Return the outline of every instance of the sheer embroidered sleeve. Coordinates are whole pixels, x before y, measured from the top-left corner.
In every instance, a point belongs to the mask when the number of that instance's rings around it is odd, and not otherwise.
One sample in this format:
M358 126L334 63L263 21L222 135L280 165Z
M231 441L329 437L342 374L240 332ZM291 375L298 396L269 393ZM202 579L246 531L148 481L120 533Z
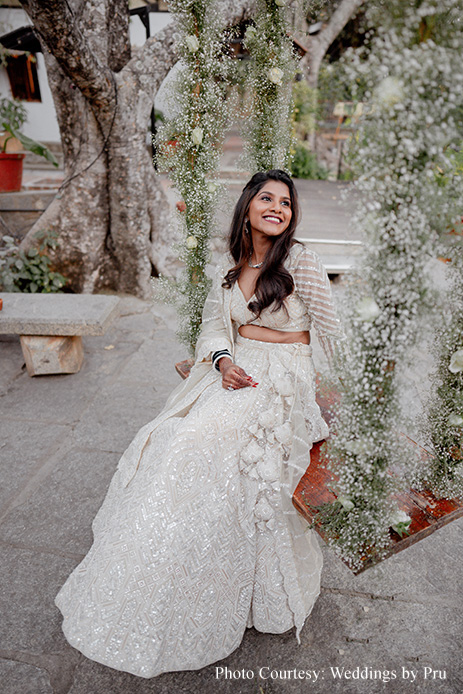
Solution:
M303 248L299 253L293 273L297 293L306 305L317 333L319 341L330 364L338 341L344 337L340 322L336 315L332 299L330 282L326 271L317 254L307 248Z
M227 327L224 313L223 300L223 288L221 286L225 272L222 266L217 268L210 291L207 297L203 308L201 330L196 345L195 356L197 362L206 361L212 361L212 355L216 352L225 350L233 354L233 347Z

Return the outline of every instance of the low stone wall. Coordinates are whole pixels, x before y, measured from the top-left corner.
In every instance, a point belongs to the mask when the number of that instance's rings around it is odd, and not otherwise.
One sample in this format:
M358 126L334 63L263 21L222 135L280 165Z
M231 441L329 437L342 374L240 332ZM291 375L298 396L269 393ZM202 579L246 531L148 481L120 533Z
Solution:
M22 191L14 193L4 193L0 194L0 236L9 235L19 240L23 238L36 221L47 208L55 196L56 191Z

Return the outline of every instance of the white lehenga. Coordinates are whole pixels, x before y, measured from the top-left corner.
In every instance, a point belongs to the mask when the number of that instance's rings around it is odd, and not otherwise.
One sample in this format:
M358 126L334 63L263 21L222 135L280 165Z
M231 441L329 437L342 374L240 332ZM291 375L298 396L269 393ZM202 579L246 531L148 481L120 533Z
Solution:
M247 625L264 632L281 633L296 625L297 636L318 595L322 558L316 539L292 505L292 495L309 462L310 446L328 433L316 403L311 347L303 344L279 344L260 342L236 336L236 327L249 319L249 311L237 283L231 291L220 288L226 265L218 273L204 312L204 327L198 349L198 360L187 383L178 388L159 417L142 428L122 457L103 504L93 523L94 542L88 554L68 579L55 600L64 617L63 630L69 642L92 660L147 678L168 671L198 669L228 656L240 643ZM328 279L315 254L295 246L288 263L298 288L284 310L260 317L261 324L296 330L313 320L325 345L340 334L331 304ZM231 392L222 388L220 374L210 367L210 352L225 346L234 352L234 360L260 384Z

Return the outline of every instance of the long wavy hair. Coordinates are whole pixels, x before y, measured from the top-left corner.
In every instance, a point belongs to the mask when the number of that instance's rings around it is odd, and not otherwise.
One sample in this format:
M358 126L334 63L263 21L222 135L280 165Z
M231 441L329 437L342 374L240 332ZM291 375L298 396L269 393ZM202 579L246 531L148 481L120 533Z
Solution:
M282 170L271 170L256 173L245 186L235 208L230 230L229 241L229 250L236 264L228 272L224 279L222 287L230 289L239 278L243 268L253 253L252 235L246 225L245 220L251 202L268 180L275 180L286 184L289 190L292 214L290 222L286 230L278 236L271 237L272 244L265 257L263 265L255 286L255 294L256 300L249 303L248 308L258 317L264 309L273 304L272 312L281 308L285 298L293 292L294 288L293 278L283 265L289 254L291 246L295 243L293 239L300 214L300 210L297 192L290 176Z

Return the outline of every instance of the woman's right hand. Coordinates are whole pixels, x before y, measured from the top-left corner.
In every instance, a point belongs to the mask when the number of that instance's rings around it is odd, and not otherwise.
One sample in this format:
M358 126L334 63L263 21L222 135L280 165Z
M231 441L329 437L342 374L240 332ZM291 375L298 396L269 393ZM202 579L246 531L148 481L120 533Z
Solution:
M223 357L219 362L219 366L222 376L222 387L226 389L238 389L250 386L254 387L258 385L242 368L232 362L232 360L227 357Z

